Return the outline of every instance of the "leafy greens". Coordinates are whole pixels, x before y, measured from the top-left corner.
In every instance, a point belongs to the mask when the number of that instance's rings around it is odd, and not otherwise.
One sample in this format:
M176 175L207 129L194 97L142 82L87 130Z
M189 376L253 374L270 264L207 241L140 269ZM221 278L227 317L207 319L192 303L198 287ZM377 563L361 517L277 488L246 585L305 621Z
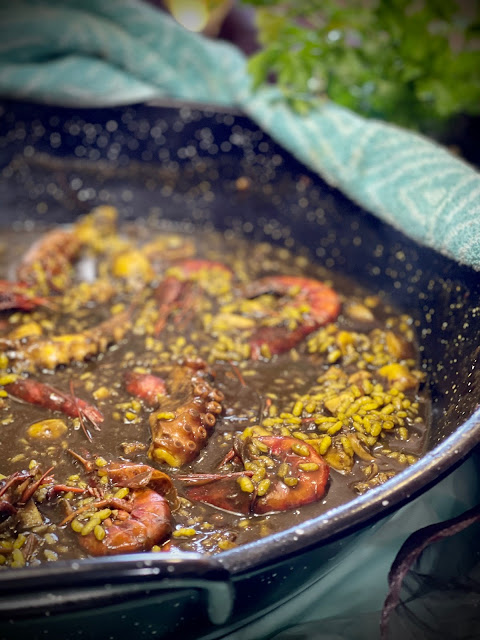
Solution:
M307 110L314 100L325 97L365 115L386 119L409 127L423 128L438 124L457 113L480 114L480 5L479 1L428 0L242 0L247 4L255 6L262 49L249 60L249 68L256 88L272 78L297 109Z

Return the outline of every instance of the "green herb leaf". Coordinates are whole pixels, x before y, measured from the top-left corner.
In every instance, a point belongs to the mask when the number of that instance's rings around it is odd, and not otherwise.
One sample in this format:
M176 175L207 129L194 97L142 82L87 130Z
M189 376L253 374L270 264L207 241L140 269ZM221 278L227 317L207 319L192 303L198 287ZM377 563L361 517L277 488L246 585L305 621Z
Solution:
M416 129L435 121L439 123L457 113L480 114L480 46L479 41L480 3L476 2L469 8L453 0L316 0L242 0L247 4L257 7L257 21L262 50L250 59L249 68L255 87L270 81L272 77L290 102L299 106L302 111L317 98L326 95L331 99L362 114L387 119Z

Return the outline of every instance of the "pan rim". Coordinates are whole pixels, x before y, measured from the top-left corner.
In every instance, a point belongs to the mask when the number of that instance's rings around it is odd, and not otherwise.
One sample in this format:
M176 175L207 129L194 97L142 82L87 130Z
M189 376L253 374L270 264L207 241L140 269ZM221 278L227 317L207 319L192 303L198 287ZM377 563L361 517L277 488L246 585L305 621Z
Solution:
M423 494L442 477L448 474L466 458L480 440L480 407L448 437L423 455L421 459L382 485L370 491L303 523L280 532L214 556L215 564L219 563L234 576L306 551L314 545L323 545L336 538L346 536L371 522L382 519L397 510L407 502ZM147 107L190 108L248 117L242 110L223 106L158 97L145 102L118 104L113 106L126 108L143 105ZM54 563L58 566L70 567L74 563L84 563L88 560L68 560ZM77 110L103 110L107 106L97 105L83 107L75 105ZM138 563L138 557L123 555L116 558ZM0 582L11 572L18 574L15 570L5 569L0 573ZM295 542L292 537L292 531L303 529ZM458 265L463 269L473 270L465 265ZM71 105L56 105L51 106L71 107ZM167 553L162 556L168 563ZM149 555L144 562L151 562ZM94 560L90 564L99 564ZM32 567L27 573L36 569ZM420 477L421 485L417 486Z

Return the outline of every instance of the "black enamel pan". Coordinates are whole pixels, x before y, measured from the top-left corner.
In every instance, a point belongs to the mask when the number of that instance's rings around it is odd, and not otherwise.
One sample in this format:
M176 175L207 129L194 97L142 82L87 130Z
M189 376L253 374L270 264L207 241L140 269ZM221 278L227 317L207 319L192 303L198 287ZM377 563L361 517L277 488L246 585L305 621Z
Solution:
M318 262L385 297L414 317L421 342L422 366L427 374L432 401L431 427L422 459L382 486L292 529L210 558L191 554L180 557L163 553L54 563L45 567L0 571L0 638L125 638L151 636L158 638L217 638L280 606L322 578L356 542L363 531L439 481L469 455L480 438L480 373L478 362L480 349L479 274L411 241L354 204L302 166L241 114L194 106L131 106L112 109L77 110L10 102L0 104L0 225L4 228L69 222L99 203L115 204L125 219L159 216L181 228L213 228L294 248L307 247ZM249 178L249 189L239 190L235 184L239 177Z

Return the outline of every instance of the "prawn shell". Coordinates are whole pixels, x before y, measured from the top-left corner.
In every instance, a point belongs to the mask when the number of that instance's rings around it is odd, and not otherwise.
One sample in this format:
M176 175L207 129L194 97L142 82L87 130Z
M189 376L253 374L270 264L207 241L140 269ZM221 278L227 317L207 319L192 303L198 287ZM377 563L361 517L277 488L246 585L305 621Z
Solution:
M149 407L156 407L159 403L159 397L165 395L166 391L166 386L165 381L161 378L152 374L146 374L128 371L124 373L125 387L129 394L141 398Z
M271 512L291 510L319 500L324 496L329 476L329 467L320 455L309 444L301 443L309 449L309 456L299 456L293 452L292 445L300 443L298 439L291 437L261 436L256 439L269 448L271 457L280 462L285 462L290 465L294 475L298 480L297 486L289 487L279 478L274 479L268 492L256 500L254 511L258 514L265 514ZM318 469L314 471L304 471L300 469L299 465L306 462L318 464Z
M47 298L33 295L28 292L27 284L19 282L12 282L5 280L0 280L0 311L19 309L25 311L29 311L39 306L49 306L50 302Z
M127 519L113 522L106 530L106 534L104 540L97 540L93 532L80 538L80 543L87 552L95 556L105 556L146 551L164 541L170 534L172 530L170 507L166 499L155 491L147 488L132 492L133 499L131 503L133 508Z
M271 355L277 355L288 351L294 347L304 338L311 333L316 330L317 326L312 324L309 325L305 324L292 331L282 326L271 327L265 326L260 327L252 336L250 340L251 353L251 357L254 361L260 359L262 345L267 345Z
M231 269L222 263L203 259L190 258L177 262L167 271L167 275L155 290L155 298L159 306L158 317L153 334L157 336L162 332L174 311L179 311L174 321L178 323L184 323L187 318L192 315L196 304L196 297L194 287L194 281L199 274L204 273L209 274L220 273L229 280L234 276Z
M126 461L124 462L113 462L106 466L105 469L110 480L118 487L127 487L131 489L139 489L148 487L167 499L173 508L177 505L177 495L171 477L165 473L146 464Z
M309 309L302 321L295 329L290 330L283 326L261 326L250 336L251 357L255 360L260 359L262 346L266 346L272 355L280 354L291 349L303 339L318 328L336 319L340 311L340 299L336 291L324 283L315 279L292 276L267 276L246 285L243 289L243 293L248 298L254 298L267 293L273 293L281 296L287 295L293 290L299 290L289 304L295 308L305 304Z
M184 491L186 496L189 500L202 502L231 513L242 515L250 515L253 504L254 495L241 491L236 478L226 477L220 480L212 481L211 483L195 486L186 487Z
M81 399L57 389L50 385L28 378L26 379L19 379L4 386L9 394L28 403L40 406L47 409L60 412L71 417L79 417L84 416L94 424L97 425L104 421L104 415L94 406Z
M24 256L17 270L17 275L20 281L33 285L38 285L38 267L44 270L47 278L50 279L58 274L62 274L66 275L71 268L71 263L77 256L81 248L81 242L74 232L75 231L58 228L47 232L37 241L31 246ZM67 287L69 283L69 278L67 278L63 288Z
M309 445L303 443L308 449L309 456L298 456L292 449L292 445L299 444L299 440L293 437L263 436L255 439L269 447L269 456L280 464L286 462L290 467L298 482L296 486L288 486L277 476L275 471L267 474L267 478L271 479L271 486L264 496L259 497L252 493L248 493L241 490L235 478L227 477L202 485L187 487L185 493L188 499L200 501L230 512L247 515L252 514L264 515L270 513L286 511L320 500L325 494L329 476L329 467L320 455ZM318 464L318 468L314 471L304 471L300 469L299 465L306 462Z

